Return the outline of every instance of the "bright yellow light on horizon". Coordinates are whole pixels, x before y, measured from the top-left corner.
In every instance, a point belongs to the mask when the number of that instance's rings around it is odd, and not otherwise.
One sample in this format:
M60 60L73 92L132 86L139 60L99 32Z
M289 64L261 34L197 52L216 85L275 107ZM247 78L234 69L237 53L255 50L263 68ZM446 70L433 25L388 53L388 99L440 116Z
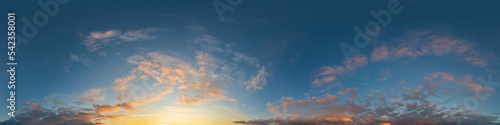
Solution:
M346 117L340 117L342 118L336 117L332 117L330 118L326 118L326 120L341 120L345 122L353 122L350 118Z
M134 114L129 117L125 118L121 118L107 121L104 122L105 125L199 125L222 125L235 124L231 122L233 121L247 118L243 115L240 115L238 110L232 107L216 105L211 106L194 108L174 106L164 106L160 109Z
M341 118L342 121L349 122L354 122L349 118Z

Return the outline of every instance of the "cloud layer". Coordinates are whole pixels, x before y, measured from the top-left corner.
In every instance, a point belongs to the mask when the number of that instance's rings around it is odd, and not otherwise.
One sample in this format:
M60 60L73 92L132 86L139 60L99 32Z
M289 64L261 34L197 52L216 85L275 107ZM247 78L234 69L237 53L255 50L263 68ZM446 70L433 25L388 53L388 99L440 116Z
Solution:
M381 88L385 91L371 89L369 94L361 95L357 87L344 87L345 79L352 78L354 74L364 76L368 76L371 72L364 70L362 72L357 70L363 69L369 65L405 60L415 60L425 56L448 57L471 64L485 70L489 70L490 65L495 59L493 54L482 52L472 43L454 36L430 31L409 31L404 38L396 38L393 44L388 45L384 43L374 48L368 56L364 54L356 54L342 62L343 65L325 66L315 71L314 79L311 83L312 87L311 93L305 93L304 99L296 99L292 97L284 97L280 100L267 103L268 111L278 117L263 119L256 119L244 121L234 121L234 123L260 125L272 124L287 125L299 124L303 125L360 124L382 124L389 123L394 125L421 124L460 124L464 125L487 124L497 124L498 114L486 112L479 108L478 103L474 104L467 102L455 101L459 98L474 102L484 101L495 92L495 88L491 86L486 86L480 83L486 81L471 75L459 76L450 73L433 71L424 75L420 82L408 84L405 79L400 79L399 87L393 88ZM390 70L385 69L378 72L381 77L374 81L385 82L393 75ZM367 82L360 85L367 86ZM316 96L311 95L313 92Z
M215 101L225 101L237 105L245 105L238 103L237 99L229 96L225 89L228 87L238 88L242 90L262 90L266 84L268 71L265 66L261 65L258 59L247 54L239 52L233 49L237 44L225 43L210 35L201 35L198 37L186 41L199 48L190 58L183 58L162 52L148 52L145 54L136 54L129 57L126 62L133 67L127 75L114 79L108 88L92 88L79 95L73 103L77 105L68 104L59 100L52 102L46 99L45 107L40 104L27 102L26 107L21 108L22 111L15 117L0 123L1 124L33 124L48 125L59 124L63 125L68 124L100 124L105 121L123 117L132 117L128 114L140 113L143 108L140 106L147 106L151 104L162 100L166 100L165 96L172 94L176 98L168 98L175 101L171 104L181 107L192 105L199 105ZM90 51L95 51L108 44L112 41L137 41L155 38L148 33L158 30L154 29L145 29L143 30L131 31L123 33L117 30L113 30L98 32L91 32L86 38L85 43ZM70 62L79 62L84 61L81 56L71 55Z

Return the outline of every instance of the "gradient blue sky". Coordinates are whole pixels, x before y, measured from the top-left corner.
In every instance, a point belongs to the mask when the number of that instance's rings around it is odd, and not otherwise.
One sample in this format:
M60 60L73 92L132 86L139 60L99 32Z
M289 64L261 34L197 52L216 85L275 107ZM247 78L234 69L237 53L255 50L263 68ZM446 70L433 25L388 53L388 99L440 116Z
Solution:
M394 124L415 121L443 123L443 121L422 118L426 114L392 117L389 112L382 113L375 109L402 108L400 114L411 112L411 103L422 107L414 110L422 110L436 104L438 108L446 107L450 114L464 113L472 120L464 122L498 122L499 113L498 84L489 87L481 83L480 77L487 78L491 73L493 82L500 81L498 60L500 41L500 26L499 1L486 1L474 2L462 0L442 1L400 0L403 12L392 15L391 22L375 37L370 37L371 43L358 54L345 58L339 45L343 42L353 45L354 32L353 27L357 26L363 28L366 23L375 20L370 14L371 10L378 11L387 8L388 1L356 1L245 0L232 11L224 13L225 20L221 21L214 8L212 0L193 1L177 0L166 1L98 0L74 1L59 6L58 14L49 20L29 42L17 44L18 69L16 90L18 106L36 110L39 104L46 109L56 109L60 107L74 107L91 109L95 114L122 115L129 118L120 118L95 121L107 124L120 124L128 119L130 124L144 117L158 116L150 124L234 124L238 122L251 124L266 123L294 122L294 118L306 122L324 120L334 122L390 122ZM3 12L16 12L19 27L24 25L20 19L24 16L31 20L34 13L42 10L36 1L20 1L6 0L1 2ZM142 98L132 92L142 89L140 83L154 84ZM117 107L117 104L130 104L132 108L120 107L112 111L99 111L99 106ZM0 97L7 98L9 94L6 87L0 90ZM471 98L480 105L475 107L463 101ZM130 99L115 99L125 95L133 95ZM9 120L8 115L0 115L0 120ZM155 75L148 75L147 71L161 71ZM0 81L8 81L6 71ZM487 95L479 100L476 92ZM54 106L57 99L66 103ZM129 81L124 79L130 76L138 77ZM163 95L157 93L165 91L171 92ZM7 108L0 108L1 112L7 112ZM163 83L158 80L174 80Z

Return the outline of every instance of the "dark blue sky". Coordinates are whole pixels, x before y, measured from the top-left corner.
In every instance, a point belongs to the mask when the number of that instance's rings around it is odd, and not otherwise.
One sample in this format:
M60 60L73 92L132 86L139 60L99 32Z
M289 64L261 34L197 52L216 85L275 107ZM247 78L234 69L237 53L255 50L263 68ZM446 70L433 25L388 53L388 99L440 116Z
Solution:
M294 121L291 117L312 121L348 122L361 123L380 121L396 124L411 121L418 121L434 123L455 122L466 117L473 120L463 122L497 122L500 114L497 85L487 86L480 79L492 74L493 83L499 79L499 59L500 19L500 2L492 0L475 2L462 0L444 1L400 0L401 13L391 15L391 20L386 27L381 27L378 35L369 36L370 43L365 47L356 47L354 40L356 33L353 27L360 27L364 32L366 23L376 20L369 12L387 10L388 0L379 1L285 0L244 0L231 11L224 12L224 21L220 20L212 0L188 1L184 0L150 1L73 0L66 4L59 4L57 14L49 19L27 43L17 43L17 56L18 64L16 92L19 106L36 109L38 104L50 109L73 106L92 109L95 114L124 115L130 119L122 118L90 121L108 124L134 123L149 115L151 124L231 124L235 121L250 123ZM34 1L3 0L0 5L4 13L16 12L17 36L24 36L22 16L32 21L34 13L44 10ZM429 120L422 117L437 117L438 111L425 114L402 117L406 113L435 108L450 115L466 112L474 115ZM342 42L357 48L360 52L346 57L340 48ZM399 115L378 112L380 105L397 109ZM151 84L153 88L143 89L149 93L137 94L143 83ZM8 98L8 89L2 88L0 97ZM54 105L57 100L64 101L65 105ZM6 71L0 81L8 81ZM9 120L8 115L0 115L1 120ZM112 111L100 111L106 105ZM133 108L125 108L117 104L126 104ZM69 119L89 119L75 116ZM1 30L0 34L6 34L7 30ZM227 0L218 0L228 5ZM2 108L1 112L7 112L7 108ZM477 93L487 95L478 97ZM4 53L2 59L8 58ZM414 103L418 108L412 109Z

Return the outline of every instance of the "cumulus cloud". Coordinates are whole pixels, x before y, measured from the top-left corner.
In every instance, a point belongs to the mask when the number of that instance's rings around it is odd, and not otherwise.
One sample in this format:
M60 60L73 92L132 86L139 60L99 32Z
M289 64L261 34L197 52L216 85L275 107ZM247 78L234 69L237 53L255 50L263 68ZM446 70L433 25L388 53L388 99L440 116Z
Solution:
M415 59L421 56L446 56L457 57L457 60L463 61L482 68L486 68L490 63L488 59L493 57L492 54L486 53L479 54L479 51L474 44L462 39L457 38L451 35L445 35L434 32L427 31L425 32L408 32L405 37L396 39L398 44L389 45L383 44L373 49L368 58L363 54L354 55L348 59L342 61L343 65L325 66L320 68L312 81L313 87L329 90L332 86L341 86L340 90L334 93L338 95L330 95L329 92L320 97L312 96L308 93L304 94L307 98L303 99L287 100L283 97L280 101L267 103L268 111L278 116L278 117L266 119L258 119L246 121L234 121L234 123L247 124L377 124L381 123L402 124L494 124L498 116L485 114L480 108L471 108L467 104L461 105L454 104L450 102L458 97L461 98L472 96L475 101L483 101L484 98L477 97L477 93L485 94L491 96L495 89L479 84L480 80L470 75L462 76L455 76L451 74L442 72L435 72L426 74L421 85L413 87L408 87L406 80L401 79L399 90L384 91L372 89L372 93L358 102L352 100L361 97L357 88L343 88L341 78L352 73L369 63L396 60L403 58L410 58ZM381 70L381 78L375 79L381 82L386 81L392 74L390 70ZM317 100L322 99L331 98L335 96L335 101L319 104ZM447 97L454 97L452 98L444 99L442 93L446 93ZM324 93L325 90L310 91ZM435 101L434 98L439 98L443 101ZM328 83L331 86L323 86Z
M278 125L348 125L352 123L347 120L348 121L336 120L322 120L318 119L300 118L288 117L290 118L275 117L277 118L261 119L252 120L244 121L233 121L233 123L241 124L260 125L267 125L271 124Z
M132 76L128 76L123 78L117 78L115 81L115 86L113 86L113 90L118 92L122 91L135 87L135 84L130 83L130 81L135 79L138 78L134 75L130 75Z
M485 124L495 124L498 117L493 114L489 115L485 113L479 108L473 108L467 104L445 103L457 97L463 98L469 94L463 95L464 91L449 93L453 98L445 99L439 94L440 90L448 90L452 87L460 86L465 89L469 93L473 93L481 88L474 85L477 80L468 76L457 77L443 72L435 72L426 74L420 86L414 87L401 87L399 93L384 92L377 90L372 90L372 93L378 92L378 97L371 94L362 100L358 101L352 101L352 95L358 93L358 88L343 88L336 92L337 95L332 95L327 93L318 97L307 94L305 99L296 99L289 97L284 97L279 101L267 103L269 113L277 114L277 117L265 119L256 119L244 121L234 121L234 123L243 124L261 125L272 124L280 124L284 125L291 124L315 125L322 124L377 124L388 123L396 125L419 124L456 124L458 123L466 125ZM433 98L439 98L446 101L434 101ZM351 93L351 95L344 98L338 95L346 95ZM446 86L446 84L451 84L451 86Z
M151 52L143 51L147 54L129 56L126 62L134 67L129 70L128 74L122 77L115 78L112 83L109 90L95 88L87 91L78 96L77 100L73 102L76 106L71 106L59 100L46 104L53 104L52 109L67 109L71 108L70 115L63 115L58 111L50 111L46 108L33 103L34 108L24 108L26 117L15 117L2 123L43 124L101 124L101 121L113 119L121 117L129 117L126 115L110 115L113 114L120 114L140 111L141 107L164 99L165 96L177 91L178 93L172 99L176 101L172 104L185 105L199 105L214 101L225 101L240 105L247 106L243 104L239 104L237 99L227 96L226 87L240 87L240 89L263 89L267 82L268 72L266 66L260 64L260 62L257 58L250 55L233 50L236 44L229 43L225 44L214 37L209 35L202 35L191 40L187 40L202 48L193 55L190 55L194 58L183 58L160 52ZM156 30L150 29L145 30L131 31L124 33L118 30L114 30L97 32L92 32L85 36L85 43L90 51L96 51L106 45L113 44L110 42L131 41L139 41L155 38L148 34ZM70 62L79 62L83 60L82 56L70 55ZM57 117L59 121L52 122L44 117ZM107 95L115 96L113 102L102 101L111 98ZM47 112L46 116L39 116L40 111ZM77 106L88 107L92 108L81 108ZM30 116L35 114L37 117ZM81 114L76 117L75 114Z
M336 76L327 76L325 77L324 77L320 79L316 79L313 81L313 85L314 84L318 86L321 86L323 84L332 82L338 79L337 78Z
M150 92L160 91L165 95L170 93L170 91L179 91L176 103L180 105L201 104L212 101L223 100L231 102L237 102L237 100L226 96L226 92L222 87L233 85L240 85L247 89L262 89L267 82L266 78L268 74L265 67L259 64L257 58L243 54L239 56L232 55L237 53L228 46L220 46L222 43L214 37L208 35L204 35L189 41L201 46L202 51L197 51L193 61L187 60L161 53L155 52L148 53L147 56L142 56L136 55L129 58L127 62L137 66L130 71L130 75L125 77L116 79L112 90L122 93L117 96L117 100L130 99L135 100L129 97L130 91L135 88L142 88L137 84L145 81L153 82ZM242 62L257 68L254 75L249 75L239 66ZM213 56L222 54L231 57L232 60L224 60L224 58ZM168 93L163 90L169 90Z
M122 103L114 105L110 105L104 104L105 105L94 104L93 106L95 110L95 112L99 114L104 113L111 113L116 112L120 109L125 109L123 110L129 111L138 110L133 107L133 104L135 103Z
M372 53L371 54L371 60L373 61L377 61L384 60L389 58L389 52L387 47L385 46L380 46L380 47L373 49Z
M171 100L175 100L174 104L183 105L199 105L214 101L225 101L244 106L246 104L239 104L237 99L230 97L225 90L227 87L231 87L252 90L250 89L261 90L267 85L268 70L269 66L262 65L257 57L236 50L237 45L233 43L225 43L213 36L209 35L201 35L186 41L195 45L200 48L194 55L179 56L176 54L168 54L161 52L152 52L146 49L142 49L141 55L134 55L127 58L127 63L133 67L125 76L116 78L112 81L110 89L91 89L79 95L75 102L76 106L62 102L61 100L53 101L49 101L54 105L49 108L43 107L37 104L32 104L32 107L24 108L20 115L3 122L2 124L45 124L49 125L56 124L102 124L101 121L124 117L129 117L126 115L113 115L140 111L141 107L164 99L165 96L175 92L179 92ZM155 39L154 32L165 31L165 29L149 28L136 30L126 31L115 30L99 31L94 31L83 35L83 43L89 51L98 52L100 56L107 56L106 52L102 50L104 47L116 45L126 42L137 42ZM68 62L76 63L81 63L87 66L90 61L83 57L83 55L75 55L71 54ZM192 58L180 58L182 57L194 57ZM108 101L111 97L113 100Z
M494 124L497 118L497 116L480 114L478 110L460 110L459 105L451 106L450 108L439 106L439 104L427 100L415 102L398 100L398 101L387 102L383 100L379 103L370 104L356 103L351 101L347 101L343 104L339 104L334 101L327 103L317 103L310 100L298 100L291 102L280 102L282 104L268 103L269 109L272 113L280 113L280 117L265 119L257 119L245 121L235 121L233 123L258 125L275 124L286 125L290 124L313 125L322 124L326 125L333 124L373 124L390 123L395 125L420 124L455 124L460 123L465 125L488 124Z
M389 45L383 44L374 48L368 57L363 54L354 55L342 61L342 65L325 66L316 71L312 82L313 88L319 88L324 90L312 90L311 92L325 93L325 87L328 91L334 86L341 86L340 90L334 93L338 95L330 95L330 91L319 97L313 96L309 93L305 93L305 99L300 99L284 97L279 101L267 103L268 111L278 116L274 118L249 120L245 121L234 121L234 123L259 125L272 124L379 124L389 123L399 125L414 124L462 124L466 125L479 124L497 124L498 115L485 113L481 108L471 108L471 105L451 103L460 99L459 103L463 103L461 99L473 96L473 101L483 101L487 98L479 96L492 96L495 89L478 83L482 81L470 75L462 76L455 76L449 73L439 72L433 72L425 75L421 84L417 86L408 87L407 81L401 78L398 90L384 91L373 89L367 97L360 98L358 88L343 88L341 79L345 76L352 74L369 63L376 63L398 60L404 58L416 59L421 56L448 56L485 69L491 64L491 59L497 59L490 53L481 53L474 43L458 38L452 35L428 31L411 31L406 33L406 37L394 39L398 43ZM383 69L380 73L381 78L375 79L383 83L392 76L392 71ZM318 103L327 99L326 103ZM439 97L439 101L434 100ZM358 98L356 103L355 98Z
M152 88L155 91L163 91L159 93L168 94L166 90L172 90L176 89L181 91L179 94L177 104L201 104L210 101L215 101L221 99L234 102L237 100L225 96L225 91L220 87L225 84L219 80L218 75L213 69L218 67L214 63L210 54L201 52L196 55L197 63L191 63L168 55L151 52L147 57L139 56L134 56L129 58L129 63L136 64L138 67L131 70L132 75L122 78L116 79L115 91L122 91L134 86L132 85L128 85L130 81L136 78L143 79L150 78L155 81Z
M60 106L57 106L53 109L47 108L39 104L35 103L27 103L23 104L21 108L18 111L16 117L11 118L7 120L0 122L1 125L95 125L102 124L102 121L105 120L118 119L116 118L126 117L126 115L104 115L99 113L92 109L86 108L82 108L65 105L65 103L59 100L57 103Z

